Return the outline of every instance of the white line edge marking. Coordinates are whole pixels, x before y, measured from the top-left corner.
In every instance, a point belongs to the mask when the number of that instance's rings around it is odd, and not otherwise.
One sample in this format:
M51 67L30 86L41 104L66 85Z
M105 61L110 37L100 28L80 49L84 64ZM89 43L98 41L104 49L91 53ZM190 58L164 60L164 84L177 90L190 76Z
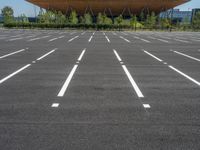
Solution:
M122 60L114 48L113 50L119 62L120 61L121 63Z
M200 59L198 59L194 57L188 55L177 51L173 51L173 52L178 54L189 58L200 62Z
M70 42L79 37L80 36L75 36L75 37L69 40L68 42Z
M141 39L143 38L139 39L147 43L151 43L151 42L145 39Z
M146 108L150 108L152 107L148 104L143 104L143 107Z
M14 72L6 77L0 80L0 84L1 84L15 75L24 70L30 66L32 65L30 64L28 64L18 70Z
M186 78L190 80L199 86L200 86L200 82L197 81L184 73L180 71L174 67L169 65L170 66L168 67L172 69Z
M75 65L74 66L71 71L65 82L62 87L60 91L57 96L58 97L63 97L65 93L72 78L75 72L78 67L78 64L77 64ZM85 55L86 48L85 48L80 55L78 59L78 63L79 63L80 60L81 62L81 58L82 60L84 53Z
M93 37L92 35L88 41L88 42L92 42L91 41Z
M106 36L105 36L108 42L110 43L110 41L108 37Z
M81 60L86 50L86 47L82 52L78 59L78 61L82 61Z
M144 97L142 93L134 80L128 70L126 66L124 65L122 65L122 69L123 68L131 83L136 92L136 94L137 94L139 98L143 98Z
M127 39L121 36L119 37L124 40L125 40L125 41L130 43L131 42Z
M59 97L63 97L71 80L78 66L77 64L75 65L74 66L69 75L61 89L57 96Z
M164 61L160 59L154 55L144 50L143 49L144 52L157 60L161 62Z
M25 49L21 49L21 50L16 51L12 53L6 54L7 55L0 56L0 59L13 55L21 52L25 51Z
M179 39L174 39L174 40L185 43L189 43L189 41L187 41Z
M54 39L50 39L49 42L51 42L57 40L59 38L52 38Z
M61 104L58 103L54 103L50 106L54 108L60 107L58 106Z
M41 60L52 53L56 51L54 50L57 50L57 48L54 49L49 52L38 58L37 59L38 61Z
M126 66L124 65L122 65L122 67L124 70L127 76L133 87L136 92L136 93L139 98L143 98L144 96L140 90L136 83L129 72ZM117 58L120 62L122 61L116 50L113 49L114 52Z
M161 39L156 39L158 40L165 43L169 43L169 41Z

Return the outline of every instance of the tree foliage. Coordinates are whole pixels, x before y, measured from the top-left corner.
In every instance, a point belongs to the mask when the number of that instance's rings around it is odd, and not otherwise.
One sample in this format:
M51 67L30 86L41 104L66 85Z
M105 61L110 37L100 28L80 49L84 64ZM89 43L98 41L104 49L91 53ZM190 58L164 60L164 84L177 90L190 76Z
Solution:
M200 12L198 12L194 17L192 21L192 25L194 29L200 29Z
M14 21L14 12L12 8L8 6L5 6L1 11L2 15L4 19L4 23L10 23Z
M78 23L78 19L76 11L73 10L70 15L69 18L69 22L72 24L77 24Z

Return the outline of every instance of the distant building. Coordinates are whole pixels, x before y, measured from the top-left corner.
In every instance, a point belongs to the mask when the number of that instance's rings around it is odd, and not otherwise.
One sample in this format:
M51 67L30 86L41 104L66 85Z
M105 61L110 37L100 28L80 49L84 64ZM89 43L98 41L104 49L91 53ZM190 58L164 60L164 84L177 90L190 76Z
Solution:
M3 17L0 13L0 23L4 22L3 21Z
M175 9L173 12L173 20L176 20L180 22L185 22L186 21L191 22L192 16L192 11L180 11L179 9Z
M174 9L173 11L171 10L166 12L162 12L160 15L161 18L166 18L166 17L170 18L172 17L173 22L184 22L186 21L191 22L192 18L192 11L181 11L178 9Z

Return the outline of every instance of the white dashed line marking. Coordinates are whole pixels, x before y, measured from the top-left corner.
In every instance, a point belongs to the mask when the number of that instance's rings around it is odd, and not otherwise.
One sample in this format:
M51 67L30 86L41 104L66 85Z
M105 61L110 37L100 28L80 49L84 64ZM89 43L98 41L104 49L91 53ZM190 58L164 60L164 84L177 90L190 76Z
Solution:
M0 84L1 84L12 77L19 73L27 68L31 66L31 64L28 64L18 70L14 72L6 77L0 80Z
M49 42L51 42L57 40L59 38L52 38L54 39L50 39Z
M79 65L74 65L74 66L69 75L67 79L61 89L57 96L59 97L63 97L65 93L65 91L66 91L69 84L78 66Z
M177 51L173 51L173 52L186 57L192 59L196 61L199 61L200 63L200 59L198 59L194 57L188 55Z
M12 55L25 51L25 49L21 49L21 50L16 51L12 53L7 54L3 56L0 56L0 59L5 58Z
M80 36L75 36L75 37L69 40L68 42L72 42L73 40L79 37Z
M199 86L200 86L200 82L197 81L184 73L174 67L169 65L169 69L170 68L183 76L193 82Z
M113 50L119 62L123 61L122 60L114 48Z
M110 42L110 41L108 37L106 36L105 37L107 40L109 44Z
M57 50L57 48L54 49L49 52L38 58L37 57L37 61L41 60L52 53L56 51L54 50Z
M86 47L82 52L78 59L78 61L82 61L81 60L86 50Z
M174 40L185 43L189 43L189 41L182 40L178 39L174 39Z
M169 41L161 39L156 39L158 40L165 43L169 43Z
M157 60L161 62L164 61L160 59L154 55L144 50L143 49L144 52Z
M7 41L13 41L23 39L23 37L18 38L10 39Z
M147 109L151 108L149 104L143 104L144 109L145 108L149 108Z
M144 96L136 83L132 77L130 73L125 65L121 65L127 76L132 85L132 86L134 89L136 93L139 98L143 98ZM121 58L120 57L116 51L117 50L113 50L115 55L116 55L117 59L121 62Z
M121 36L119 37L124 40L129 43L131 42L127 39Z
M54 108L55 108L59 107L59 103L54 103L50 106Z
M67 89L72 78L78 67L78 64L75 64L70 73L62 87L60 91L57 96L58 97L63 97ZM84 49L77 60L78 60L78 62L82 60L83 56L85 53L86 49Z
M93 37L94 36L91 36L88 41L88 42L92 42L91 41Z

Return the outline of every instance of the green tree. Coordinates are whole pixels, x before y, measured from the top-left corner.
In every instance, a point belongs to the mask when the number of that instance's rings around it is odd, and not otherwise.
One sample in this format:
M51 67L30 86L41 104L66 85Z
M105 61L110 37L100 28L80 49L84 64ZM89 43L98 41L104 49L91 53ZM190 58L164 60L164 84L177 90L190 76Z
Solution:
M92 16L88 13L84 14L84 23L88 25L92 24L93 22Z
M72 11L69 17L69 22L72 24L77 24L78 22L77 14L76 11Z
M51 11L48 11L44 12L39 12L38 18L40 23L50 24L51 23L55 23L56 17L55 13Z
M155 27L156 23L156 16L154 12L152 12L150 16L148 13L147 18L145 22L145 26L148 28L153 29Z
M159 21L161 22L161 27L162 29L165 28L169 29L171 25L170 22L171 21L167 18L163 18Z
M194 17L192 21L193 30L194 29L200 29L200 12L198 12Z
M123 16L121 15L115 18L115 23L118 25L122 25L123 21Z
M9 23L14 21L14 12L12 8L8 6L5 6L1 11L2 15L4 18L4 23Z
M18 18L20 19L17 21L24 23L29 23L28 17L24 14L20 15Z
M98 13L97 20L97 24L104 24L104 19L101 13Z
M143 24L145 20L145 16L143 10L140 14L140 22Z
M130 23L131 27L135 29L136 31L138 20L137 22L137 18L136 15L131 15Z
M58 12L56 12L56 22L55 23L59 24L63 24L67 23L67 19L65 15L62 15L64 14L60 11Z

